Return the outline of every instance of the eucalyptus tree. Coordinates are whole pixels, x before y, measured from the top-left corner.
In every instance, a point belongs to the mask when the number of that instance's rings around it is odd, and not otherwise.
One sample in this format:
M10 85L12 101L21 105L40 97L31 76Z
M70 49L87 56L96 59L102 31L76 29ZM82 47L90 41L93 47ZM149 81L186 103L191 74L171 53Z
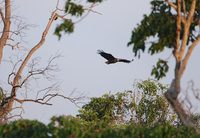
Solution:
M143 54L146 50L151 55L165 52L167 49L171 51L175 61L174 73L174 77L172 80L171 85L165 95L169 102L173 107L179 116L182 122L187 125L192 125L189 114L185 110L180 102L177 98L181 91L181 80L189 61L192 54L194 50L197 46L200 41L200 32L199 34L200 26L200 0L151 0L151 11L149 15L145 14L144 17L140 23L132 32L132 36L128 44L128 45L133 47L133 52L136 57L140 57L142 52ZM157 63L153 68L151 74L158 80L166 76L169 69L168 61L163 59L159 59ZM155 38L152 42L152 37Z

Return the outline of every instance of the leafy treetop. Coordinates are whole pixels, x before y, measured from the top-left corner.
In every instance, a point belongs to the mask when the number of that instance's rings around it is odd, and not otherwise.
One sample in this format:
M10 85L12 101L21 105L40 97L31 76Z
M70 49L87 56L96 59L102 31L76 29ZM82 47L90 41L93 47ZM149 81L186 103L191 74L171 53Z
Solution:
M79 4L75 1L77 0L67 0L65 4L64 10L66 15L70 16L68 17L72 17L79 18L83 16L83 15L86 10L82 4ZM72 18L64 18L64 19L56 28L54 34L60 39L62 35L62 32L70 34L71 33L73 33L74 29L74 20L73 22ZM99 3L103 1L104 0L88 0L85 2L90 3L96 3L100 2ZM89 10L90 12L90 9Z
M176 44L176 13L173 8L164 1L156 0L152 0L151 3L151 12L149 15L145 14L143 19L139 25L132 31L132 35L130 41L128 42L128 46L133 46L133 52L136 57L140 58L141 54L145 52L146 49L150 55L153 55L162 52L167 48L168 49L172 49L172 51ZM187 44L190 44L196 40L198 35L197 33L198 21L200 17L200 0L197 0L197 4L194 15L194 19L191 25L189 32ZM151 75L154 75L156 79L161 79L159 78L165 77L169 67L166 60L159 59L156 66L154 66ZM186 8L185 8L187 13L190 9L191 3L190 1L185 1ZM181 41L183 37L184 28L183 26L180 35L180 41ZM182 8L181 13L185 12Z

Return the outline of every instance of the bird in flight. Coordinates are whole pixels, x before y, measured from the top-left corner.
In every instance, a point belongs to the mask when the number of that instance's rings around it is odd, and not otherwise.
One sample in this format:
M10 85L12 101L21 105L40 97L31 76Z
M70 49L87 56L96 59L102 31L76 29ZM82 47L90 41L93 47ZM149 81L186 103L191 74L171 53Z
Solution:
M113 64L119 62L129 63L133 61L133 59L131 60L124 59L118 58L116 58L112 55L103 51L104 50L99 50L96 52L106 59L108 60L104 63L109 64Z

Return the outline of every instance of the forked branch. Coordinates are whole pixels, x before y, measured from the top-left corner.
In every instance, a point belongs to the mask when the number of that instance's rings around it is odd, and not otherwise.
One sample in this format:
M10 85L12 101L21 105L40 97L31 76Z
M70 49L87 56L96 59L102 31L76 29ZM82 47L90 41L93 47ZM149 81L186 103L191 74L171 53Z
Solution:
M172 2L168 1L170 0L165 0L168 4L169 5L175 10L177 10L177 6Z
M84 97L77 97L73 98L62 95L58 93L53 93L55 94L47 94L40 98L36 99L21 99L15 98L13 99L21 104L25 103L26 102L32 102L45 105L52 105L52 103L50 103L50 100L56 97L60 97L64 99L66 99L75 104L76 106L78 101L79 103L79 100L83 98Z
M50 18L46 27L38 44L31 49L23 61L18 70L14 79L13 78L13 83L12 83L14 87L13 87L12 92L11 90L12 94L12 95L16 95L16 88L15 86L18 86L19 84L20 77L22 74L22 73L28 62L32 56L44 43L49 30L52 23L55 19L57 16L56 12L54 11L52 14L51 18Z

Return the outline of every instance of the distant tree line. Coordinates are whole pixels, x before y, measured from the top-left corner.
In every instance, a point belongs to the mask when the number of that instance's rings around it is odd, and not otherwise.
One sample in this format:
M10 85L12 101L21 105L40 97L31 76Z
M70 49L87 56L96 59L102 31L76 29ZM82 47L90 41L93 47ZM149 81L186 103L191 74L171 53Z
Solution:
M18 120L11 123L0 126L0 138L13 138L17 137L24 138L76 138L128 138L132 137L141 138L141 137L148 138L169 138L174 137L183 138L188 137L186 138L200 137L200 135L196 132L194 128L183 126L176 127L172 125L168 124L155 125L151 127L143 126L139 126L131 124L123 125L106 126L101 124L97 124L90 122L85 121L79 118L67 116L62 116L58 117L53 117L50 123L47 125L44 124L35 120L31 121L32 120Z

